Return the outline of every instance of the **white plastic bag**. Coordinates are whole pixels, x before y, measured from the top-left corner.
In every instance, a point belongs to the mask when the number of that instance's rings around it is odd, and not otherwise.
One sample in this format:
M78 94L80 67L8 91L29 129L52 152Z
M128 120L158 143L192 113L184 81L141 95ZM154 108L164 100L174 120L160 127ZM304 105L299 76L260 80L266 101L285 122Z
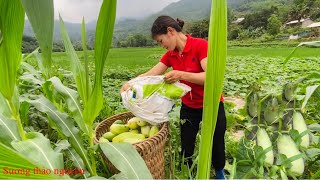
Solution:
M169 121L168 113L172 108L176 101L178 100L188 92L192 89L188 86L178 82L170 84L164 82L164 76L146 76L144 77L138 77L129 81L130 88L128 90L121 93L123 105L128 109L136 116L146 120L147 121L152 124L157 124Z

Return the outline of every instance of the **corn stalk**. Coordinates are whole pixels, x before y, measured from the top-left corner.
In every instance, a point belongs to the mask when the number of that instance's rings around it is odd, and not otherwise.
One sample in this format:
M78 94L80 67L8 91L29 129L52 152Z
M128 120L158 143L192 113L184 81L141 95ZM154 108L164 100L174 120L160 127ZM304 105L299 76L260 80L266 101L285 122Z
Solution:
M19 113L19 108L18 91L16 87L16 83L17 71L20 65L22 56L21 51L22 42L22 38L24 23L24 11L22 6L19 0L8 1L4 0L0 0L0 30L1 34L0 55L0 92L3 96L9 108L11 113L12 119L16 120L21 138L25 140L25 133L22 126ZM14 21L14 27L12 24Z
M226 0L212 0L211 14L210 18L209 35L208 59L206 73L206 78L204 90L204 104L203 121L201 129L201 135L199 157L199 162L197 170L197 179L209 179L210 172L211 166L212 146L212 142L216 124L219 106L220 96L221 96L224 77L225 70L226 66L227 42L227 11Z

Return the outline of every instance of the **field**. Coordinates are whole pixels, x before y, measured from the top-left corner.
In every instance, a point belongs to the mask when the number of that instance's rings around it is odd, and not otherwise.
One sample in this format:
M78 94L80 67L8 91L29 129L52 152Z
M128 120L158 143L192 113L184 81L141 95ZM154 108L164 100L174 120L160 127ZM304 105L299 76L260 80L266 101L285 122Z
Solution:
M150 67L158 62L160 57L166 51L161 48L115 48L110 50L110 53L106 64L107 68L110 67L123 66L127 68L146 67ZM262 48L238 47L230 47L228 50L228 57L243 56L257 56L261 57L284 58L289 55L294 48L292 47L280 47L274 48L270 47ZM320 57L320 50L313 48L300 48L293 57L299 58L314 57ZM53 60L63 66L67 66L68 62L65 53L53 53ZM93 62L93 50L89 53L89 57ZM78 52L78 56L82 57L82 52Z
M273 48L256 48L232 47L228 49L228 55L224 89L224 93L228 96L240 96L244 98L250 85L260 80L264 89L271 90L279 90L286 81L295 79L296 78L307 73L318 70L319 60L320 54L320 50L315 48L300 48L286 66L282 66L284 60L294 48L281 47ZM161 48L117 48L111 49L106 64L106 74L111 78L121 77L122 81L127 80L137 75L146 71L158 62L162 55L165 51ZM53 56L54 64L61 66L61 68L68 69L68 59L65 53L54 53ZM93 64L93 50L89 54L89 59ZM83 58L82 52L78 52L79 57ZM115 86L120 86L121 83Z
M68 31L61 16L59 26L64 49L53 48L54 9L52 0L42 1L11 0L0 2L0 155L0 178L19 179L31 178L54 179L66 178L79 179L95 178L122 179L205 179L218 178L208 157L215 125L217 121L215 117L221 90L225 99L224 105L227 123L225 139L226 164L224 170L228 179L315 179L320 178L320 71L320 50L312 47L320 47L320 41L302 43L310 48L300 47L289 61L285 60L299 42L306 40L273 42L267 43L235 41L227 42L227 8L226 1L212 1L211 22L210 26L209 47L216 51L208 53L209 62L214 61L215 65L207 67L208 75L205 80L204 116L199 131L196 135L195 150L192 157L185 158L180 143L180 126L187 121L180 118L180 89L165 83L142 86L143 94L135 87L129 91L129 104L136 102L140 108L148 107L153 108L152 112L148 111L149 118L135 114L139 117L115 116L111 125L100 121L128 110L122 104L120 89L125 82L147 71L158 62L165 51L159 47L147 48L110 48L114 37L117 0L102 1L94 38L94 51L87 51L87 37L84 18L81 32L83 52L76 52L73 45L82 45L69 39ZM40 47L30 54L22 54L22 46L25 15L27 15ZM150 122L164 106L144 101L150 98L160 96L178 100L169 105L169 121L165 124ZM158 128L169 125L168 136ZM179 41L181 33L172 33ZM52 53L53 49L58 51L63 50L67 53ZM149 152L138 152L140 144L142 149ZM155 151L157 145L162 146L159 151ZM191 159L193 164L186 165ZM130 39L130 46L135 46ZM113 166L120 171L114 171ZM213 162L217 161L213 155ZM152 96L154 92L160 93ZM229 47L226 53L227 43Z
M311 48L300 48L292 59L284 66L283 62L285 58L294 48L279 47L275 48L270 47L266 48L234 47L228 49L228 55L223 94L227 97L234 97L245 101L247 96L251 92L252 87L259 86L260 97L269 94L277 96L282 95L283 87L287 82L294 82L299 78L307 75L313 72L318 72L320 63L320 53L319 49ZM121 99L119 92L121 85L126 81L146 71L159 61L159 59L165 51L160 48L130 48L120 49L116 48L110 50L103 78L104 107L97 119L96 123L112 115L127 111L122 105ZM228 129L226 137L227 166L226 167L227 173L231 173L231 165L233 158L238 156L236 150L247 145L241 143L250 143L250 138L245 142L239 143L239 138L237 134L242 134L251 128L252 119L247 115L246 108L234 111L233 107L236 105L232 103L226 103L226 107L228 124ZM178 178L187 178L191 173L194 177L193 170L186 168L178 157L180 152L179 141L179 103L170 114L172 120L170 124L172 135L170 143L173 146L170 154L166 149L166 162L168 166L174 164L175 169L172 174L166 167L167 176ZM69 60L65 53L53 53L53 59L55 68L61 74L63 82L70 87L76 87L68 71L62 70L63 69L69 70ZM316 101L309 103L308 112L305 116L309 124L316 123L320 123L315 119L319 117L316 108L318 106ZM315 172L318 161L311 161L308 168L303 177L309 177ZM236 177L240 177L247 167L239 164ZM89 68L93 70L93 50L89 54ZM311 82L305 82L298 91L301 95L305 93L304 88ZM30 64L36 65L35 59L31 58L27 60ZM76 52L82 61L83 56L83 52ZM254 151L245 153L254 154ZM195 152L194 159L197 155L197 152Z

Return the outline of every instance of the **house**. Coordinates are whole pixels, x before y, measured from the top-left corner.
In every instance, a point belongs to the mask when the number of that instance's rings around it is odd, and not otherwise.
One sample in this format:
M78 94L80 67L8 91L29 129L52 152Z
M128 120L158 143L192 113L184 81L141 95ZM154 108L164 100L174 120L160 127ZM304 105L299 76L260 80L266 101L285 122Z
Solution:
M239 18L231 23L235 24L238 24L242 22L245 18Z
M320 30L320 22L316 22L314 23L313 23L307 26L308 28L312 28Z
M320 22L317 22L313 23L308 26L307 27L307 28L311 28L312 31L316 33L314 34L316 34L320 35Z
M293 27L300 26L301 28L305 28L315 22L313 22L313 21L308 18L304 19L299 20L301 21L297 20L294 20L286 23L285 26L286 27Z

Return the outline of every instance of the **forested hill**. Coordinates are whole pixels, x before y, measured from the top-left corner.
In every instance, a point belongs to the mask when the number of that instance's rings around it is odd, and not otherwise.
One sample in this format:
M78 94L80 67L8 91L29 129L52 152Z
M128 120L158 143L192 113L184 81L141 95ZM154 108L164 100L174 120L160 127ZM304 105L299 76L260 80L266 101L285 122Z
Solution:
M210 9L211 5L211 0L181 0L171 4L166 7L161 11L146 18L142 20L129 19L118 21L115 28L115 33L116 39L118 36L139 33L148 33L153 21L157 16L162 15L169 15L176 18L178 17L182 19L187 22L192 22L200 20L205 18L209 16ZM253 5L253 9L257 3L265 2L267 3L273 0L228 0L228 7L235 10L240 9L246 10ZM65 22L67 29L72 40L80 39L81 35L81 25L76 23L71 23ZM28 21L26 21L25 26L25 35L30 36L34 36L30 25ZM55 21L54 39L58 40L60 36L59 27L58 21ZM93 33L95 26L95 22L87 23L87 31ZM275 0L278 1L284 1L282 0Z

